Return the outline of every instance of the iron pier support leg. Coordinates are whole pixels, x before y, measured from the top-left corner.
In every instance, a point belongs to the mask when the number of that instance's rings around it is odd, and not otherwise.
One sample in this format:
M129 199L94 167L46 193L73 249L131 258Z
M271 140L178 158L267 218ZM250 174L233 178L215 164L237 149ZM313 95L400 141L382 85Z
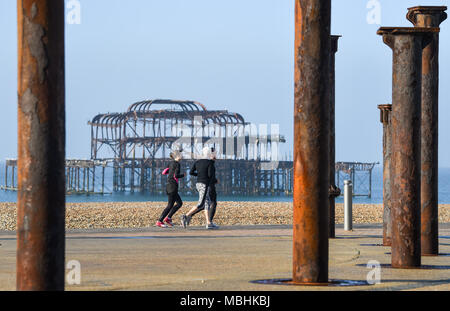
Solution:
M18 204L16 285L18 290L64 290L65 270L65 108L64 1L38 0L18 0L18 164Z
M392 268L412 268L421 266L420 223L420 184L421 176L420 169L421 131L419 126L421 119L421 88L422 50L431 40L432 33L439 31L436 27L431 29L423 28L392 28L382 27L377 33L383 37L385 43L390 46L393 51L393 90L391 124L392 136L391 177L392 244Z
M389 104L385 105L379 105L378 107L380 110L380 120L383 125L383 246L391 246L392 227L391 216L391 189L390 166L392 148L391 137L391 124L390 119L391 117L392 105Z
M328 283L329 209L329 201L328 197L330 181L329 167L330 147L330 95L329 80L331 0L296 0L295 69L294 147L294 184L293 205L294 209L293 230L293 282L301 284L310 283Z
M335 181L335 173L336 175L335 166L335 121L335 55L338 50L338 41L341 36L332 35L331 38L330 68L329 75L330 73L330 157L329 161L330 165L330 178L329 201L329 238L335 238L335 198L340 195L340 189L336 186Z
M423 50L422 65L422 111L421 134L421 242L422 255L435 256L439 255L438 218L438 107L439 85L439 33L434 33L432 42ZM419 7L409 8L407 18L413 23L415 27L439 27L442 22L448 17L445 11L447 7Z

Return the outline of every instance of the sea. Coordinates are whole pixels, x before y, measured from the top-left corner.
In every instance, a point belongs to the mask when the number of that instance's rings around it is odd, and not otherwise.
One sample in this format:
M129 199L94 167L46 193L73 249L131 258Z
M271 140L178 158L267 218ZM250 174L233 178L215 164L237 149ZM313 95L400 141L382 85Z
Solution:
M75 195L66 195L66 201L74 203L93 202L129 202L164 201L168 198L163 195L153 195L148 193L134 192L136 193L124 192L113 192L107 185L106 189L107 194ZM383 177L382 166L378 165L373 169L372 176L372 193L371 197L363 196L358 196L353 198L353 203L379 204L383 202L383 190L382 181ZM292 202L292 195L268 196L269 195L253 196L222 196L218 195L218 201L244 201L273 202ZM439 204L450 204L450 168L439 168ZM0 202L17 202L17 192L12 191L0 190ZM0 185L4 185L5 164L4 161L0 161ZM196 201L198 198L194 196L183 196L183 201ZM111 180L112 176L107 176L113 174L107 174L105 184L112 185ZM367 189L368 185L367 177L361 184ZM336 202L343 203L343 196L337 198Z

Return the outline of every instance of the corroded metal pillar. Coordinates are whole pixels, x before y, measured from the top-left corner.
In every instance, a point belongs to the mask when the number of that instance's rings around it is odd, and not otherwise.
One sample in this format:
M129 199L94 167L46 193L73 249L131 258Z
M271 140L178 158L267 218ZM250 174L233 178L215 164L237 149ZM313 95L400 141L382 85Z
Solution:
M380 120L383 125L383 246L391 246L392 223L391 220L391 183L390 172L391 150L391 130L390 117L392 109L392 105L387 104L377 106L380 110Z
M335 116L335 55L338 50L338 41L341 36L333 35L331 38L330 68L329 75L330 73L330 160L330 177L329 200L329 238L335 238L335 198L339 196L341 192L339 188L335 184Z
M377 34L382 35L385 43L393 49L393 90L391 124L392 146L391 163L391 201L392 223L392 268L412 268L421 266L420 231L420 153L421 148L420 139L420 130L421 110L421 78L422 50L430 42L432 34L440 30L436 28L395 28L381 27Z
M294 147L294 183L293 204L294 208L293 231L293 282L301 284L316 283L328 283L328 278L329 192L329 161L330 97L329 80L331 0L296 0L295 69Z
M18 151L18 203L16 284L18 290L64 290L65 217L65 85L64 40L64 0L18 0Z
M423 50L422 65L422 94L421 153L421 243L422 255L435 256L439 254L438 219L438 107L439 85L439 33L434 33L432 42ZM445 11L447 7L440 6L438 7L420 6L408 9L407 19L413 23L415 27L439 27L442 22L448 17Z

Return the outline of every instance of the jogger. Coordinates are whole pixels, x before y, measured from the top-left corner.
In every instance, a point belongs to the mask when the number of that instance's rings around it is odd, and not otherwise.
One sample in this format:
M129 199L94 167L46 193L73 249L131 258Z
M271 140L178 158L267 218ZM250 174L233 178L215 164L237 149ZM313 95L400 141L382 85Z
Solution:
M190 176L196 176L197 178L196 188L199 193L199 201L197 206L193 208L186 214L181 217L182 225L186 228L189 224L192 217L198 211L204 209L206 222L206 226L208 229L213 228L210 220L209 213L210 206L209 187L211 180L215 174L215 170L214 166L209 159L210 155L210 148L206 147L203 148L202 159L196 161L190 171Z
M166 188L166 192L168 196L168 205L163 211L159 219L156 223L156 226L163 228L169 226L173 226L172 219L173 215L183 206L183 202L178 192L178 179L184 177L184 174L180 174L180 165L179 161L183 158L180 152L173 152L169 155L173 160L169 165L164 171L163 174L168 176Z
M212 227L217 228L219 227L213 222L213 221L216 211L217 204L217 200L216 185L218 182L215 175L215 167L216 153L212 149L210 156L211 162L213 166L212 172L213 172L208 189L209 191L209 197L210 201L209 208L209 219ZM204 209L198 209L190 216L192 217L196 214L202 211Z

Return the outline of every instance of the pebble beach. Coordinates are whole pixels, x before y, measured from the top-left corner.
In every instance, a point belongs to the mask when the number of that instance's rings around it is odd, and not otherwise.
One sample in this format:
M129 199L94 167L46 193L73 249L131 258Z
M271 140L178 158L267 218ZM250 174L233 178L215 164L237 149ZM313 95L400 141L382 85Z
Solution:
M167 202L114 202L110 203L66 203L66 229L80 229L143 228L153 226ZM215 222L219 225L261 225L292 224L293 213L292 208L292 203L286 202L219 202L216 213ZM353 220L355 224L368 223L382 223L383 204L353 204ZM15 203L0 203L0 231L15 231L17 214ZM450 205L440 205L439 212L439 222L444 223L450 222ZM180 225L180 216L194 206L197 202L185 202L183 206L174 217L174 223ZM336 204L336 223L343 223L343 204ZM203 214L197 214L191 221L192 226L204 225L205 221Z

